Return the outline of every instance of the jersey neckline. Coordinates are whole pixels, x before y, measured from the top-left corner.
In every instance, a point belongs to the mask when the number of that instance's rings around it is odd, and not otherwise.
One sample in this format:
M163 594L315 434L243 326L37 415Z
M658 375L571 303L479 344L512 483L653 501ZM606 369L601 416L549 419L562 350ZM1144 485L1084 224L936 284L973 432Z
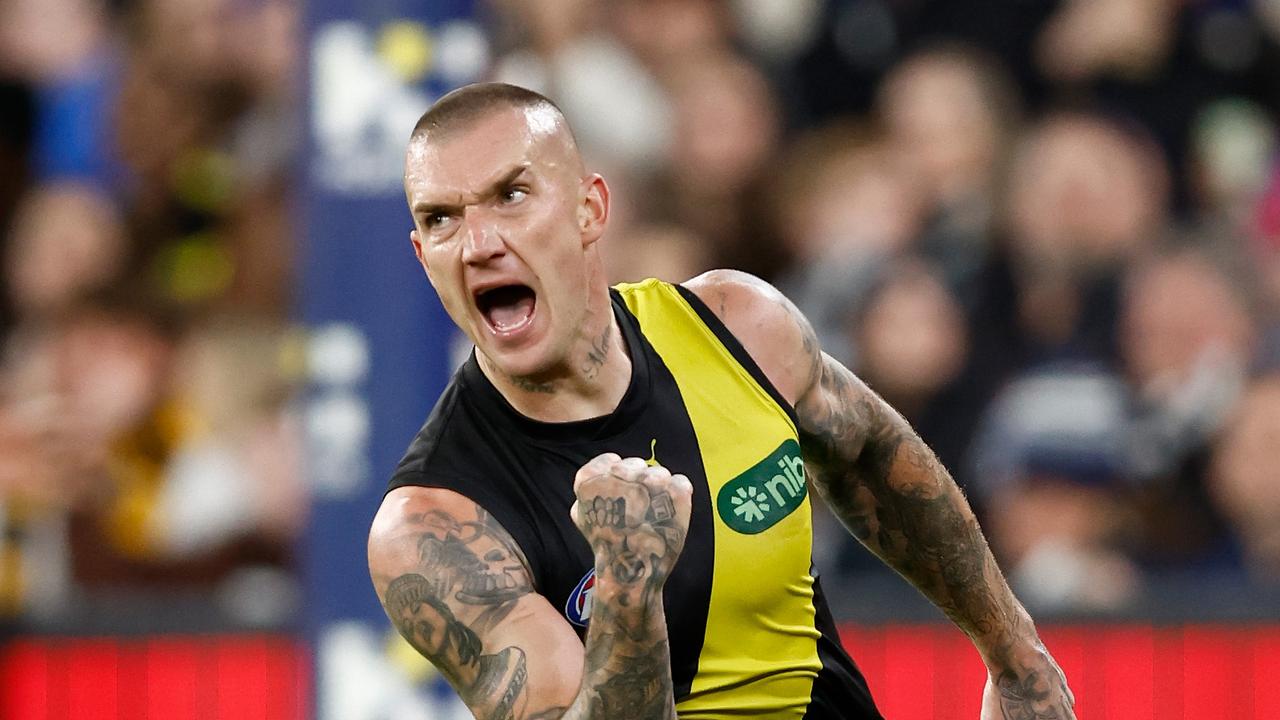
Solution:
M586 419L562 422L547 422L528 417L512 406L479 367L474 348L462 368L462 377L467 386L474 390L473 397L477 403L528 437L559 442L576 442L601 440L621 434L642 415L649 398L651 386L649 349L640 332L637 319L630 313L618 291L610 287L611 305L631 359L631 375L627 389L617 407L611 413Z

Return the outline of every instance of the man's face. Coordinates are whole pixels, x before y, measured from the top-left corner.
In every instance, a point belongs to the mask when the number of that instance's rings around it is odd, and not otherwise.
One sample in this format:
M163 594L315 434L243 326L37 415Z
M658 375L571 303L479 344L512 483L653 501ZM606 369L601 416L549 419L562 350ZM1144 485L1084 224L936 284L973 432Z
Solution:
M553 111L537 109L496 109L470 125L438 137L415 138L410 145L406 166L406 193L416 228L411 237L417 255L450 316L497 369L510 376L535 379L555 371L568 357L587 305L589 288L586 249L602 233L607 192L598 176L584 178L580 159Z

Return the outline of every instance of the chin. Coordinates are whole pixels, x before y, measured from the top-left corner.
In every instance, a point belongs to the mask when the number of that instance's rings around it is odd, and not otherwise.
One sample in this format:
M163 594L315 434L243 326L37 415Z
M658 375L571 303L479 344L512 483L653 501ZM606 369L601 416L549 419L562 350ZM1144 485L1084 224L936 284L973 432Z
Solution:
M537 347L522 348L517 350L506 350L490 347L482 347L483 351L492 368L511 379L517 379L532 383L540 383L548 381L553 372L554 365L543 348Z

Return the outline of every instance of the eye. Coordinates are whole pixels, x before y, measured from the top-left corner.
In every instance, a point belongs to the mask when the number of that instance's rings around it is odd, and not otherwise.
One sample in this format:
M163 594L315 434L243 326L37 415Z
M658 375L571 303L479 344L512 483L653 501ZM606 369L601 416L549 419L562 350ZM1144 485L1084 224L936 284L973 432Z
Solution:
M433 212L424 216L422 222L423 226L428 229L440 229L448 221L449 216L442 212Z
M505 204L512 204L520 202L528 195L528 191L524 188L516 186L512 186L503 190L500 194L501 201Z

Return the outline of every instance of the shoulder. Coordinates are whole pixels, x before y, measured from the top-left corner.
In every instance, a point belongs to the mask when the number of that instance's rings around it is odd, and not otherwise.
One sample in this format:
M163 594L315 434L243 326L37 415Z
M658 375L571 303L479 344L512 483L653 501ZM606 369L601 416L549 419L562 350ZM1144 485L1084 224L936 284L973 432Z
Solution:
M813 384L821 357L816 335L808 321L789 299L769 283L753 275L736 270L718 269L701 274L681 284L699 298L739 341L786 400L794 405Z
M415 475L430 473L434 470L452 472L456 466L471 467L467 461L478 446L484 444L484 429L476 426L475 411L463 406L474 406L466 398L475 392L470 388L460 367L440 395L423 425L412 439L393 474L392 487Z

